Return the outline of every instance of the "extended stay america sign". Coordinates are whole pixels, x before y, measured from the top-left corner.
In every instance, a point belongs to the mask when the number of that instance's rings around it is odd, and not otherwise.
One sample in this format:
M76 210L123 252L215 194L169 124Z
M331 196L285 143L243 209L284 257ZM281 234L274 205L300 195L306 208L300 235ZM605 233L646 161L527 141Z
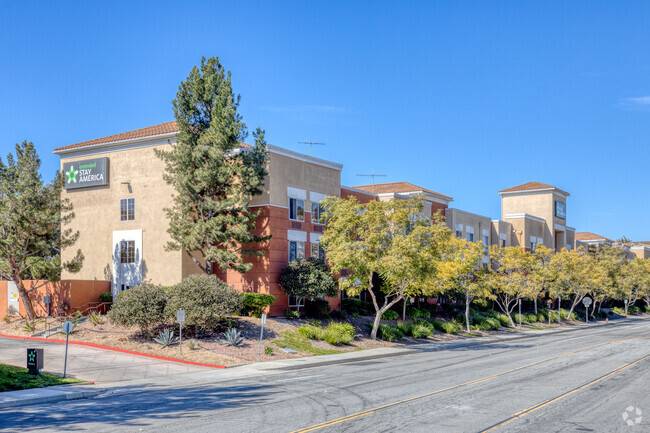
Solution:
M103 186L108 184L108 158L104 157L72 162L63 163L64 185L65 189L72 189L96 186Z

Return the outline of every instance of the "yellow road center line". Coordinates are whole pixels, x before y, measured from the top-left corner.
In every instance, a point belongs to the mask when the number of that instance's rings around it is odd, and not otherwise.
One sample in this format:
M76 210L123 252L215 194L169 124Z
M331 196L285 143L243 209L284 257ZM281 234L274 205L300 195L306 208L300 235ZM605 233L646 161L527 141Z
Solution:
M532 363L509 370L488 376L427 393L402 400L390 403L368 410L355 413L332 420L293 431L290 433L306 433L334 425L367 415L374 413L377 411L401 404L465 386L469 386L505 375L520 370L574 354L594 348L629 340L640 339L646 339L650 337L633 337L590 346L545 359ZM519 413L524 412L529 409L525 409ZM626 365L627 368L632 365ZM547 403L549 405L552 401Z
M488 429L482 431L479 433L486 433L491 432L516 420L522 417L558 401L577 392L595 384L615 374L641 362L649 358L650 358L650 354L634 362L626 364L613 370L609 373L588 383L561 395L551 400L544 401L514 414L508 419Z

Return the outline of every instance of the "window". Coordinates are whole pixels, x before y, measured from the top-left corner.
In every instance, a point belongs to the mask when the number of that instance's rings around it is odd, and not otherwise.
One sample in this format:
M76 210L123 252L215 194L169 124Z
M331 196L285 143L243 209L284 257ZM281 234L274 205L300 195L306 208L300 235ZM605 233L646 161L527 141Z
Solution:
M304 200L300 199L290 198L289 201L289 217L291 220L304 221Z
M474 240L474 234L472 233L467 233L467 241L473 242Z
M135 208L134 204L135 198L130 198L126 199L120 199L120 221L133 221L135 218Z
M304 307L305 303L304 304L304 299L303 297L289 296L288 303L288 307Z
M506 247L506 239L501 239L501 247L504 248Z
M131 263L135 263L135 241L120 241L120 262L123 264Z
M322 260L325 260L325 252L319 243L313 243L312 241L311 246L311 257L314 258L318 258Z
M489 236L487 235L483 235L483 239L482 240L484 244L485 247L488 247L490 245L489 242Z
M535 251L535 248L537 243L535 241L531 241L530 244L530 251L531 253Z
M305 256L304 251L304 242L294 241L289 241L289 262L291 262L297 259L306 257Z
M312 202L311 205L311 222L314 224L322 224L321 220L322 212L323 214L323 209L319 202Z

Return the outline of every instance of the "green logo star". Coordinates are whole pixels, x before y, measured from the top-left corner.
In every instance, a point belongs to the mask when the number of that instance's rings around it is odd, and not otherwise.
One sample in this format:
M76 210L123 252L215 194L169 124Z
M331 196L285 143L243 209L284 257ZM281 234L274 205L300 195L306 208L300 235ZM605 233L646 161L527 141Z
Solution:
M35 352L31 352L28 354L29 362L34 362L35 360L36 354Z
M72 183L72 182L76 183L76 178L78 171L76 170L74 170L74 166L71 166L69 171L67 172L66 173L67 177L67 181L68 183Z

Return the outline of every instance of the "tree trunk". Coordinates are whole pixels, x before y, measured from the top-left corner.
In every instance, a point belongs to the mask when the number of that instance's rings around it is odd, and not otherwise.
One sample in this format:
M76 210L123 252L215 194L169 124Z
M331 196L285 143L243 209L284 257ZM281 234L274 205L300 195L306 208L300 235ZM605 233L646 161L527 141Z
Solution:
M36 314L32 304L31 298L30 298L27 290L24 285L23 281L17 274L13 274L13 280L16 285L24 308L27 314L28 319L33 321L36 317Z
M406 321L406 306L407 300L408 299L404 298L403 303L403 309L402 320L405 321Z
M571 318L571 314L573 313L574 309L580 301L584 296L579 299L576 296L576 298L573 302L568 314L568 318L566 319L570 320Z
M470 331L470 317L469 313L470 307L470 300L469 289L466 289L466 302L465 311L466 325L466 329L469 334Z
M383 313L391 308L391 307L402 299L403 299L403 295L398 295L396 299L386 304L386 300L382 308L377 310L370 337L374 340L378 339L377 338L378 327L380 323Z
M534 310L536 316L538 313L537 301L537 297L535 297L534 300Z

